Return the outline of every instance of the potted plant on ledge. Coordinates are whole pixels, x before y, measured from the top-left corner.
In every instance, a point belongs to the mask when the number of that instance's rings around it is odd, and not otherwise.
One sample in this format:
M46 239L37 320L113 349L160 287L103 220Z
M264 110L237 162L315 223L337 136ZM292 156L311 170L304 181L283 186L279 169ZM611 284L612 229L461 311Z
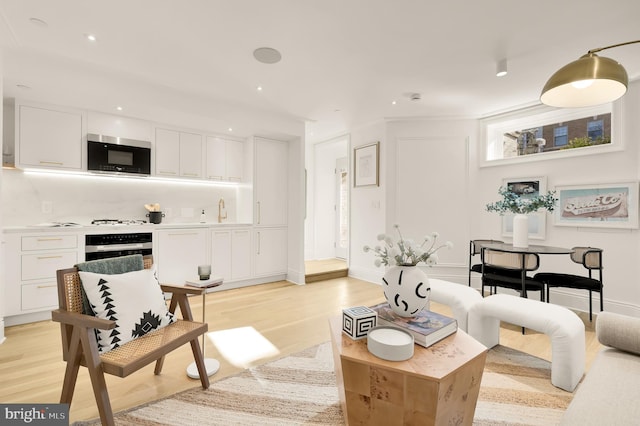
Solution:
M490 212L496 212L502 215L509 212L515 214L513 221L513 246L524 248L528 247L528 214L544 209L552 213L558 200L555 196L556 192L552 191L539 195L524 197L510 190L506 187L501 187L497 192L502 196L501 200L486 205L486 210Z

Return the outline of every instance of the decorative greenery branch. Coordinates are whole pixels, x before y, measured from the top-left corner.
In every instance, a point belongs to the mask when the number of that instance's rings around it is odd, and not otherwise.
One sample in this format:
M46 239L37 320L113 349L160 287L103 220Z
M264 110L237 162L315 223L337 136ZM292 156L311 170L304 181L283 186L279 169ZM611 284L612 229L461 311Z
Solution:
M517 194L509 190L505 187L501 187L497 192L502 196L502 200L497 201L486 205L486 210L490 212L496 212L502 215L508 212L518 214L526 214L535 212L540 209L544 209L550 212L554 211L555 205L558 200L555 196L556 191L550 191L544 195L539 195L528 198L524 198Z

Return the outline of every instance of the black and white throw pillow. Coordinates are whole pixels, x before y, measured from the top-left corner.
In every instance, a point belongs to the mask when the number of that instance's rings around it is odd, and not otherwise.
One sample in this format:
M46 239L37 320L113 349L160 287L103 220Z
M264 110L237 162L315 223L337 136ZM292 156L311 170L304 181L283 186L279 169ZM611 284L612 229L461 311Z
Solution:
M103 353L116 348L136 338L168 325L175 321L174 316L168 311L164 296L156 276L155 265L151 268L120 274L108 275L79 271L81 282L95 316L101 318L116 321L116 328L109 330L97 330L96 334L99 352Z

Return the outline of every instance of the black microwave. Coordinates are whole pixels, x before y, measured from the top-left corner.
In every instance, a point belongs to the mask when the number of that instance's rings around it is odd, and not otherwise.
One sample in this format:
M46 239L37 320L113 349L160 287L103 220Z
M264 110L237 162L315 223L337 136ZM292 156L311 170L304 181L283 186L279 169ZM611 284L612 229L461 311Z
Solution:
M151 170L151 143L147 141L143 141L102 135L87 134L88 150L88 171L107 173L117 173L143 175L150 175Z

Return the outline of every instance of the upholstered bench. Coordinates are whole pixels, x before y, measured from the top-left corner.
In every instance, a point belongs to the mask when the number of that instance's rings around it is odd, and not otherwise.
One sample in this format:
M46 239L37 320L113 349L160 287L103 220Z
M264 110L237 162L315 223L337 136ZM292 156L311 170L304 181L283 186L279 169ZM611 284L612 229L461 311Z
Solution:
M500 320L540 332L548 335L551 341L552 354L551 383L557 387L572 392L582 378L585 368L585 335L584 324L577 315L568 309L557 305L549 304L538 301L505 294L496 294L485 298L471 307L468 318L469 324L469 334L489 348L499 344L500 330Z
M476 303L484 299L477 290L465 285L459 284L438 279L429 279L431 290L430 300L449 306L451 308L453 316L457 321L459 328L466 332L468 331L468 313L471 307Z

